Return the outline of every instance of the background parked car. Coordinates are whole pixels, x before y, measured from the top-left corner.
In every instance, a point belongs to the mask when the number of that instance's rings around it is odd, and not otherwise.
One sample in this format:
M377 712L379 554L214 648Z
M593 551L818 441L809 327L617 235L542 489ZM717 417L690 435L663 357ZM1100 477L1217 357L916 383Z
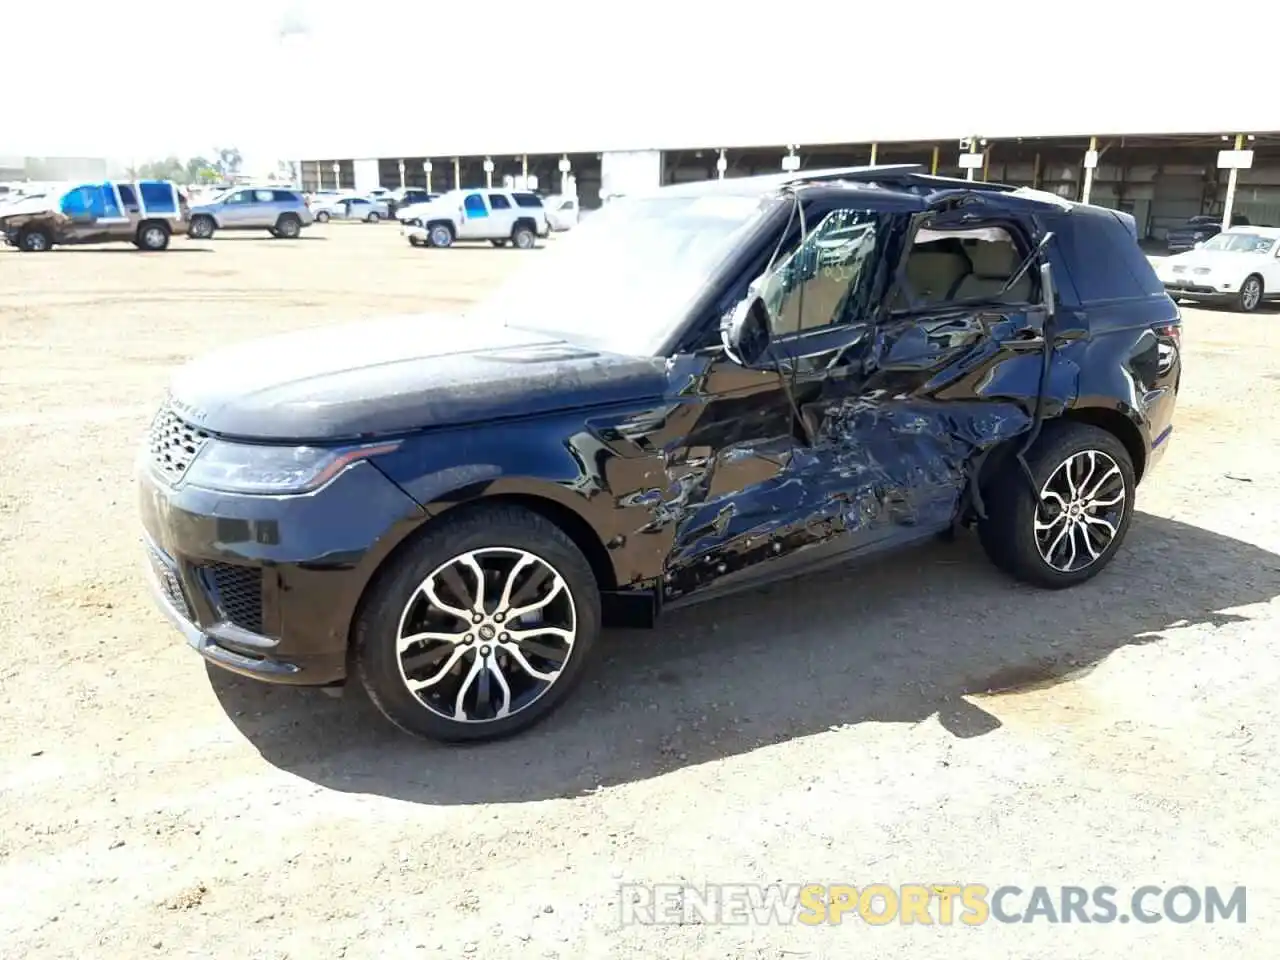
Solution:
M425 189L409 187L392 191L383 198L387 203L390 216L398 218L401 210L416 204L425 203L439 196L439 194L429 192Z
M1196 248L1160 261L1156 271L1171 297L1199 302L1230 304L1243 312L1253 312L1264 302L1280 300L1280 228L1245 226L1222 231Z
M145 180L134 182L109 181L76 185L58 194L29 197L6 207L0 218L0 232L5 242L25 252L44 252L56 245L75 245L130 241L141 250L158 251L168 248L171 235L187 232L189 211L185 197L171 181Z
M1185 224L1170 229L1165 236L1170 254L1193 249L1197 243L1205 241L1221 232L1222 216L1199 215L1189 218ZM1231 226L1248 226L1250 221L1245 216L1237 214L1231 217Z
M542 198L532 192L497 189L463 189L450 191L430 203L414 206L415 217L401 220L403 233L413 246L447 247L458 241L487 241L500 248L508 243L522 250L535 247L537 238L549 236L550 228Z
M546 197L543 202L551 229L555 231L566 231L577 224L580 216L580 210L578 200L576 196L556 194Z
M282 238L296 238L304 227L314 222L311 211L302 195L297 191L272 187L268 188L235 188L207 202L192 207L189 236L196 239L207 239L219 230L267 230L274 236Z
M366 197L348 196L340 196L319 202L313 209L315 220L322 223L332 220L356 220L373 223L383 219L390 219L386 202Z

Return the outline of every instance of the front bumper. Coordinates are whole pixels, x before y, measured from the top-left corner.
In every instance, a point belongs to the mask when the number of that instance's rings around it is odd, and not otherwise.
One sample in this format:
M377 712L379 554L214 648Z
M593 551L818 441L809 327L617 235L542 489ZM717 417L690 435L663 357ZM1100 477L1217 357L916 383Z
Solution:
M1205 302L1227 301L1234 299L1238 293L1238 287L1234 284L1215 284L1208 279L1194 280L1190 278L1179 278L1175 279L1166 279L1162 281L1168 295L1176 300L1180 298Z
M346 679L349 627L363 591L383 557L426 516L420 507L370 463L358 461L316 492L293 496L239 495L163 483L143 464L138 472L139 502L148 585L158 606L195 650L217 666L260 680L299 685L326 685Z

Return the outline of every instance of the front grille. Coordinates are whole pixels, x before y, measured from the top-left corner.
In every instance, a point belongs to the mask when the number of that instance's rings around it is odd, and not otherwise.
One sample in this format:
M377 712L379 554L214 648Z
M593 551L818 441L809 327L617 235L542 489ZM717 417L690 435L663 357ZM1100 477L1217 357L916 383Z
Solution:
M240 566L222 563L212 563L203 567L212 590L214 601L224 617L237 626L252 633L261 634L263 629L262 604L262 572L260 568Z
M184 591L172 562L158 549L148 542L146 548L150 564L168 601L189 621L194 619Z
M185 423L166 406L158 412L151 425L148 438L150 456L153 467L169 482L175 483L183 477L197 454L210 439L208 434Z

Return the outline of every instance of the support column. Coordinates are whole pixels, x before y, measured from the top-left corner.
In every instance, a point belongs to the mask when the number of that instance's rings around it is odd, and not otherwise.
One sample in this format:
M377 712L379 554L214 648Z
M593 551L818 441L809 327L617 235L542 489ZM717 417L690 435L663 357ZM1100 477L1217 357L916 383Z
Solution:
M726 154L724 149L719 149L716 164L718 179L724 179L727 168L727 163Z
M335 179L335 189L341 190L340 173L340 164L335 161L332 165L332 169Z
M1084 165L1084 173L1081 202L1087 205L1090 201L1091 191L1093 183L1094 173L1098 161L1097 140L1096 135L1090 138L1089 148L1085 156Z
M571 163L566 153L559 162L558 166L561 176L561 186L560 191L562 196L569 194L569 178L571 169Z
M874 167L877 163L877 143L871 143L870 159L869 164Z
M406 181L405 174L406 166L405 162L402 158L398 163L399 175L399 184L402 191L406 187Z
M1034 156L1032 184L1032 188L1038 190L1040 186L1041 168L1041 154L1037 151Z
M1230 227L1238 181L1239 169L1250 167L1252 163L1252 151L1244 151L1245 136L1241 134L1236 134L1233 154L1229 155L1230 164L1227 187L1223 211L1222 230L1226 230ZM1219 156L1219 167L1224 166L1224 155Z
M522 180L521 187L523 189L528 189L528 160L527 155L521 155L521 176Z
M486 183L486 188L491 189L493 184L492 182L494 169L494 163L490 157L486 157L483 164L483 168L485 173Z
M938 170L940 154L940 149L937 145L932 148L932 153L930 174L936 176Z
M423 161L423 170L425 178L426 188L428 193L432 192L432 172L433 166L431 161L428 159Z
M782 170L785 172L797 172L800 168L800 158L797 153L799 145L791 144L788 147L788 152L782 159Z

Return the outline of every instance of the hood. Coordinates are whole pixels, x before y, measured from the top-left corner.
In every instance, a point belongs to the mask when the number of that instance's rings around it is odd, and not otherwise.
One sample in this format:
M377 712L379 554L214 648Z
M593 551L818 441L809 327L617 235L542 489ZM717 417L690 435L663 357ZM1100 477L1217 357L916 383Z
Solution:
M0 217L51 212L54 208L54 199L48 196L40 196L38 197L24 198L8 202L0 202Z
M294 333L248 342L210 353L177 370L169 388L174 410L188 422L217 435L269 441L333 441L410 432L426 428L462 425L661 395L666 385L665 363L661 358L620 356L575 346L549 335L437 315L415 315Z
M397 211L397 219L411 219L423 217L437 210L444 209L445 205L439 199L430 201L416 203L400 207Z

